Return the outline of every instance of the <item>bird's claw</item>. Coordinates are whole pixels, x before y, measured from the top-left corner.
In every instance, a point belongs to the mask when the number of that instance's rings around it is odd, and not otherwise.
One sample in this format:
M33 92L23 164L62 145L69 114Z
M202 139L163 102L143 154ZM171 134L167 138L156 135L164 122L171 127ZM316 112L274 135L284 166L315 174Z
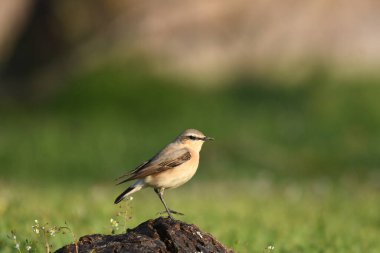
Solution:
M184 215L183 213L172 210L169 209L169 212L165 210L166 211L159 212L156 214L161 215L166 213L168 214L170 218L174 218L170 215L173 214L179 215L183 216Z

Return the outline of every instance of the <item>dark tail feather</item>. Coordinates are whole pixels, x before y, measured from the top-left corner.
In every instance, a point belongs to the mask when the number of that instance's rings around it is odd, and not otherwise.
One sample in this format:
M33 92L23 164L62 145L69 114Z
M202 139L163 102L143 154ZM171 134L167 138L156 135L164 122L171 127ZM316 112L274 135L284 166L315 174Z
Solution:
M124 191L115 199L114 204L117 204L124 199L127 194L134 189L136 188L132 186L131 186Z
M128 178L122 181L117 183L116 185L119 185L126 182L132 180ZM115 179L118 180L120 179Z

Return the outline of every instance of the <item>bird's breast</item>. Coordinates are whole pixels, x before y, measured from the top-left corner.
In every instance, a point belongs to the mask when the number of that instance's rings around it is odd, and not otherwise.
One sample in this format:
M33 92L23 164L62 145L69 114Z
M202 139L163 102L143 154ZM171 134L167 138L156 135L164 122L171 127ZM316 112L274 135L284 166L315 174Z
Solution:
M157 188L175 188L180 186L188 181L193 177L197 170L199 163L199 154L195 153L190 155L192 155L190 160L174 168L158 173L154 175L151 175L145 178L145 183L152 187Z

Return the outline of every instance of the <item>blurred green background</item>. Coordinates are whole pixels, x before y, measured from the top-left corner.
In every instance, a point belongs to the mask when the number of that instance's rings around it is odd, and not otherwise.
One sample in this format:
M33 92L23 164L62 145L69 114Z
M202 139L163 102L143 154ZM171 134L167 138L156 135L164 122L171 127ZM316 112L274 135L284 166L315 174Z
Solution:
M184 220L198 225L238 252L272 252L266 247L274 245L276 252L379 252L380 244L376 238L380 233L380 205L378 195L380 188L380 76L377 72L379 46L374 46L379 40L378 32L370 29L372 23L365 19L359 25L372 31L365 35L353 26L361 16L372 15L373 6L365 1L357 13L351 7L335 14L331 23L323 23L329 5L307 9L300 0L297 6L317 15L318 23L280 5L264 7L258 3L245 11L241 8L245 2L206 5L198 1L172 5L143 4L127 1L123 4L113 1L84 1L80 4L73 1L37 1L33 4L26 4L21 1L4 1L1 5L17 14L0 19L0 190L0 252L16 252L15 243L6 237L14 230L24 252L30 243L33 252L42 252L43 248L31 229L34 219L56 225L63 225L66 220L78 236L91 233L111 233L109 218L118 218L119 207L112 204L114 197L124 188L114 186L114 179L151 156L185 129L194 127L217 140L203 147L200 166L196 176L186 185L177 190L167 192L167 201L172 208L186 213ZM126 227L132 227L156 215L162 208L151 190L135 194L133 201L127 203L132 217ZM54 250L71 241L71 237L51 238ZM287 26L273 20L278 10L285 10L282 14ZM261 10L267 14L252 20L247 18ZM308 41L316 26L320 37ZM260 22L267 25L265 32L256 24ZM179 9L182 16L173 15L175 7ZM357 39L347 42L347 35ZM303 20L302 24L296 23L297 17Z
M124 171L133 168L187 128L196 128L216 138L217 142L206 145L203 151L202 168L199 172L199 179L253 178L261 173L279 180L336 179L352 177L358 180L368 180L376 176L380 162L380 103L378 97L380 89L375 80L359 80L347 82L334 82L323 72L303 83L290 86L257 77L240 76L223 87L206 89L189 83L182 85L179 80L155 75L144 65L133 65L130 61L107 64L67 79L60 92L42 102L11 104L3 107L1 130L1 153L2 177L27 181L45 179L52 182L59 176L60 183L73 182L108 182Z

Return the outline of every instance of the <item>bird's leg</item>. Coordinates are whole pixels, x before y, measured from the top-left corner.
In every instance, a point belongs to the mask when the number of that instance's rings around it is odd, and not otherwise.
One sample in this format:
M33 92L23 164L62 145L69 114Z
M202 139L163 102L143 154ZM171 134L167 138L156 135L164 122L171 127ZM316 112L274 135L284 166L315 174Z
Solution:
M156 192L164 206L166 210L166 211L171 219L173 219L173 218L170 211L165 202L163 196L164 188L159 188L161 189L155 188L154 191Z
M158 214L162 214L166 212L172 220L173 219L174 219L172 215L173 214L183 215L185 214L172 210L170 210L167 206L163 197L164 189L165 188L159 188L161 189L156 188L154 189L157 194L158 195L166 210L167 211L161 212Z

